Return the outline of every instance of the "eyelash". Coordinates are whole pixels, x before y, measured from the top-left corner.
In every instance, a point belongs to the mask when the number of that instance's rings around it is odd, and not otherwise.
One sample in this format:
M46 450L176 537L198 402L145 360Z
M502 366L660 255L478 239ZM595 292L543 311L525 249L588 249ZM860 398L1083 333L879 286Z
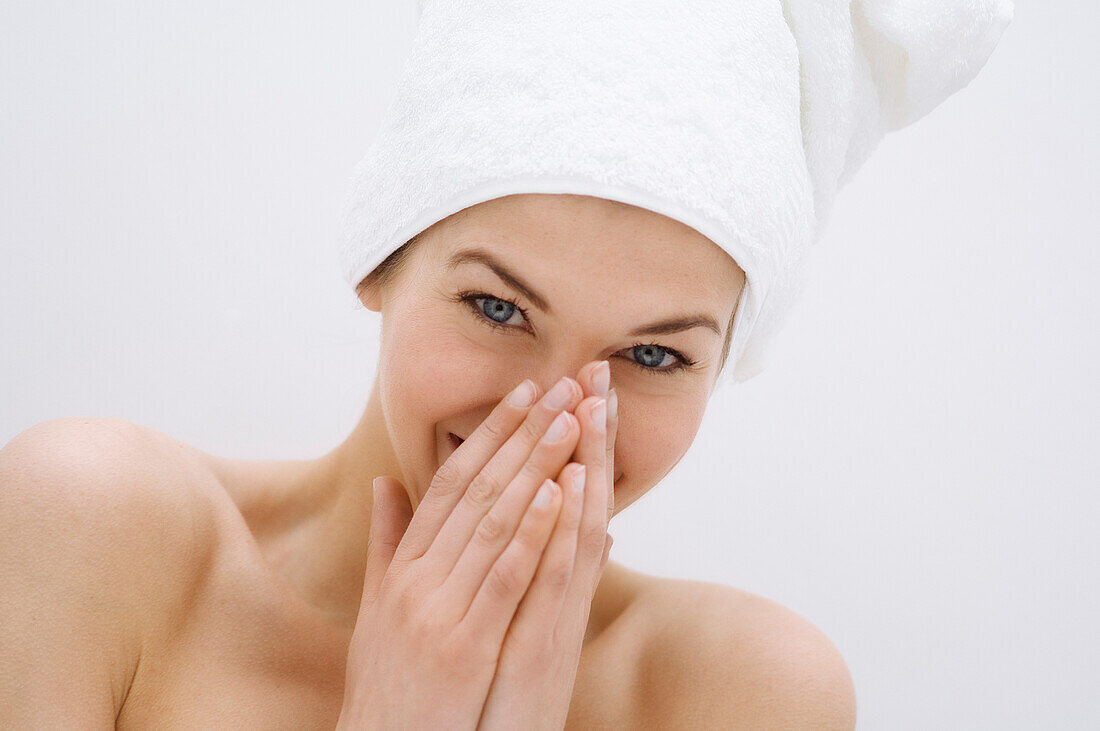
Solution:
M477 291L466 291L458 294L452 299L457 302L466 304L478 321L495 330L512 330L515 326L504 325L488 318L477 304L476 299L491 299L509 303L518 310L525 320L529 320L526 310L516 302L507 298L500 297ZM657 368L645 366L635 360L628 358L626 360L642 371L668 375L683 370L692 370L697 365L697 361L693 361L674 349L652 343L646 343L636 342L631 347L643 347L650 346L657 347L671 354L677 361L676 365L666 368Z

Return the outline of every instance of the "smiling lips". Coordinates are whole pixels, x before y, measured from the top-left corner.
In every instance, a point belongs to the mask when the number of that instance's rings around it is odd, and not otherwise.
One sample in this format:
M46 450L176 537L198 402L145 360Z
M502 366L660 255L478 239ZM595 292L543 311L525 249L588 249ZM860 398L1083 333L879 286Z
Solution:
M452 433L448 433L448 438L453 449L457 449L465 440ZM622 478L622 473L619 473L615 478L615 484Z

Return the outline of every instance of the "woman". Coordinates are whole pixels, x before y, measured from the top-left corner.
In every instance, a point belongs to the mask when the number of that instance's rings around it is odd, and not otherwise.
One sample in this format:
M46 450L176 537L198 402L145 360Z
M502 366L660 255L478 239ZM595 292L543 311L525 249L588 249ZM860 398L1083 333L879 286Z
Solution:
M576 415L544 470L560 485L557 507L572 495L568 478L581 465L596 469L584 447L614 441L600 476L587 477L585 511L596 522L601 545L584 566L585 592L595 588L608 507L617 513L642 496L678 462L694 438L726 352L733 302L745 276L725 253L689 227L650 211L587 196L515 195L479 204L428 229L362 289L363 303L382 314L384 327L377 381L360 423L344 443L320 459L301 462L253 462L213 457L139 425L113 420L45 422L21 434L4 449L5 481L14 475L29 494L12 507L17 551L43 550L35 566L44 575L69 567L82 582L46 586L42 595L22 597L37 619L21 642L31 683L68 669L62 693L32 686L20 697L45 703L23 718L41 725L116 721L119 727L223 725L333 727L350 698L344 687L345 664L361 616L369 534L379 528L398 540L443 463L456 454L456 442L475 433L512 387L527 377L537 385L538 406L563 374L569 374L566 412ZM576 728L775 721L799 717L850 727L853 697L845 665L828 640L806 621L770 601L725 587L648 577L611 562L591 599L591 618L579 627L577 665L558 676L564 697L520 687L521 709L509 705L486 723L525 728L520 710ZM434 711L441 705L456 727L463 726L455 709L430 700L439 690L404 681L393 688L375 674L376 688ZM603 435L590 428L588 418L609 384L622 402ZM373 517L372 478L401 475L379 486L390 513ZM69 533L69 554L41 532L44 524ZM508 486L530 502L543 476ZM654 335L634 332L662 322L683 323ZM80 514L88 532L82 541L73 535ZM459 696L493 710L484 697ZM714 696L702 712L693 702ZM29 667L49 662L52 673Z
M853 728L855 695L844 661L814 625L772 602L728 587L650 577L606 561L606 522L658 483L687 451L722 373L752 374L765 331L779 323L803 251L822 221L837 187L865 159L872 130L911 122L954 89L922 86L918 61L903 94L882 73L845 77L810 51L825 41L841 51L866 29L928 28L891 17L874 3L829 9L848 35L812 34L816 5L761 3L686 9L658 4L527 3L523 9L428 2L410 65L375 147L360 166L348 209L343 262L364 306L381 314L383 335L375 386L360 423L344 443L317 460L257 462L213 457L147 428L118 420L55 419L21 433L0 452L3 537L4 726L216 726L529 728L670 727ZM1006 21L1003 12L985 24L964 64L947 65L956 88L974 76ZM867 122L858 91L874 92L892 119Z

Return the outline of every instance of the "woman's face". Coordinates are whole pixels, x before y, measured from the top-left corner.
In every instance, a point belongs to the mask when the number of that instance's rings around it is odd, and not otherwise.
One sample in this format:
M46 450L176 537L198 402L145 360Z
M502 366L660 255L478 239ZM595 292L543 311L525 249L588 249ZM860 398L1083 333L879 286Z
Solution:
M576 377L580 367L592 360L607 359L618 398L619 423L615 448L615 513L637 500L675 466L693 441L715 381L732 312L746 277L730 256L696 230L652 211L589 196L524 194L490 200L453 215L423 233L406 262L388 284L361 292L365 306L382 314L382 338L377 387L392 446L415 507L423 497L436 470L456 448L450 434L466 439L511 389L525 378L534 380L543 394L562 376ZM695 322L709 321L715 329Z

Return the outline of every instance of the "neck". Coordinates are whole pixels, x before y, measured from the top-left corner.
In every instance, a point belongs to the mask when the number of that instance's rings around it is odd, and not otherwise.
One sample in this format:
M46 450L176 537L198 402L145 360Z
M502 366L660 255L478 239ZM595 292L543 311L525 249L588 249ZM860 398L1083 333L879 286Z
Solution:
M405 483L394 453L382 411L377 380L359 422L345 441L320 459L296 461L251 461L214 458L214 467L272 566L305 602L321 613L332 626L348 635L354 629L361 601L373 504L372 485L375 476L388 475ZM583 643L587 644L606 620L593 602L593 616Z
M269 563L305 602L326 616L331 623L349 631L354 627L361 599L373 505L372 484L376 476L385 475L404 481L393 452L382 411L377 380L357 426L341 444L320 458L309 460L262 461L212 458L212 467L237 506Z
M346 440L321 460L327 468L321 481L328 505L319 518L314 536L315 554L307 581L312 587L310 601L349 629L354 626L361 599L373 505L372 484L376 476L387 475L404 482L391 442L381 406L377 379L358 424Z

